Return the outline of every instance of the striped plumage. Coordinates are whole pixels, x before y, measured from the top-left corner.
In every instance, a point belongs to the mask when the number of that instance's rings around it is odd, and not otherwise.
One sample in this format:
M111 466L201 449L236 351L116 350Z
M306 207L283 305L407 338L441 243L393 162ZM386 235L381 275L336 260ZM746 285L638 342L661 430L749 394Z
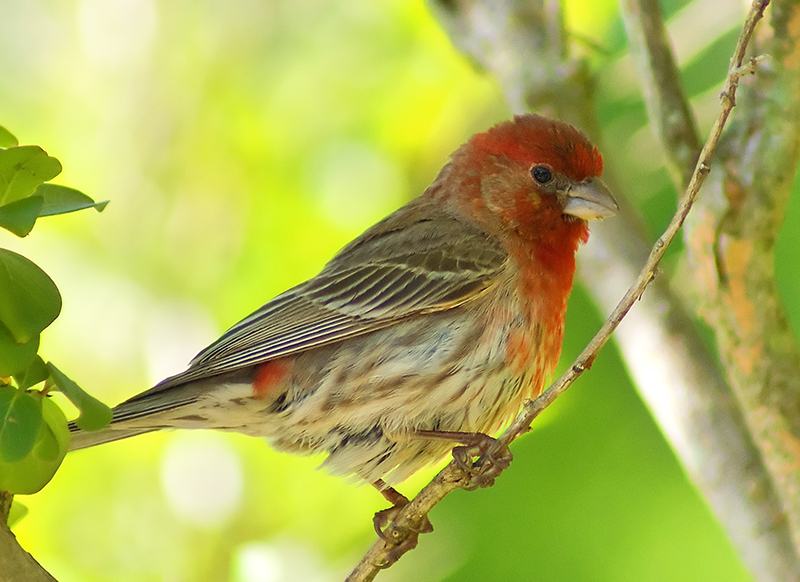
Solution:
M418 430L492 433L518 411L523 399L539 393L560 352L566 303L572 283L575 251L588 235L586 220L614 214L617 204L599 180L603 163L596 149L572 126L527 114L477 135L458 150L425 192L344 247L317 276L280 295L237 324L193 360L187 370L115 407L113 424L98 433L74 433L73 449L162 428L215 428L266 437L277 449L298 453L328 452L325 465L335 473L396 484L423 466L442 457L453 443L418 436Z

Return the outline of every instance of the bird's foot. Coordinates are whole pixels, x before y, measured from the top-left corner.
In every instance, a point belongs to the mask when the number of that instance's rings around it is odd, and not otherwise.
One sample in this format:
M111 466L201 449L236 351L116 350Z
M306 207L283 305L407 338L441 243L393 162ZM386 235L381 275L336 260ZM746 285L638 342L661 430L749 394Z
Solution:
M475 433L473 442L455 447L452 452L456 464L471 475L470 483L463 488L470 490L492 486L497 478L510 464L513 459L513 455L507 446L498 440L481 433Z
M439 431L420 431L419 435L431 438L446 439L461 444L453 448L452 453L455 462L460 468L471 476L469 483L465 485L464 489L471 490L492 486L496 478L509 466L513 456L507 445L496 439L482 433Z
M376 512L373 519L373 524L377 535L387 543L395 546L386 555L386 561L380 566L385 568L393 564L406 552L417 547L419 534L433 532L433 527L427 516L423 516L423 521L416 527L405 527L392 523L399 513L409 502L408 498L401 494L393 488L386 486L382 480L378 480L373 484L388 502L392 503L392 507Z

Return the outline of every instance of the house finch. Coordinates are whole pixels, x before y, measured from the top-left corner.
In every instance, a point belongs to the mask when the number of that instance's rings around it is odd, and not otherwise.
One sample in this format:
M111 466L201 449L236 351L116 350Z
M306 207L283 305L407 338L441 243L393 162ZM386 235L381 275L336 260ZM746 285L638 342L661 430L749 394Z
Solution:
M84 432L71 426L73 450L164 428L212 428L265 437L276 449L299 454L328 453L323 465L336 474L353 476L378 486L392 500L396 492L389 487L444 456L454 444L481 445L519 410L523 401L540 393L560 354L566 305L573 279L577 247L588 238L587 220L614 215L618 209L613 196L600 179L603 165L599 152L575 127L535 115L521 115L474 136L454 153L425 192L363 233L337 253L318 275L278 296L241 321L193 359L187 370L116 406L112 424L99 432Z

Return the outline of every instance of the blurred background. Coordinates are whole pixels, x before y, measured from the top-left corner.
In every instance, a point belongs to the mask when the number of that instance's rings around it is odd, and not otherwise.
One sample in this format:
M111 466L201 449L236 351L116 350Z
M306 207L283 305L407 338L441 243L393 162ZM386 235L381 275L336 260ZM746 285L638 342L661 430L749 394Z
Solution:
M63 162L65 172L55 180L111 202L102 215L89 211L41 221L27 240L0 231L0 244L27 255L52 276L64 296L63 314L43 336L42 353L97 397L112 405L177 371L225 329L276 294L316 273L339 247L423 189L452 151L471 134L511 115L496 84L458 55L421 0L28 0L0 2L0 122L25 143L39 144ZM341 580L374 540L371 514L387 505L372 488L350 484L315 469L321 460L278 455L256 438L206 432L151 434L68 456L53 482L37 495L19 498L31 511L14 529L21 542L60 582L138 581L323 582ZM746 581L750 578L703 500L689 482L633 388L612 344L583 379L536 421L533 431L514 444L515 462L492 489L451 495L430 514L436 529L379 581ZM639 93L615 1L567 0L564 8L575 51L589 59L595 72L607 173L643 213L654 238L667 223L676 202ZM744 12L744 2L665 0L663 4L684 75L703 133L717 113L717 96ZM795 323L800 320L800 272L794 270L800 241L800 204L792 202L779 249L781 283ZM577 354L602 321L580 285L571 296L562 366ZM410 497L433 475L433 468L400 488ZM664 266L667 274L675 273L679 247Z

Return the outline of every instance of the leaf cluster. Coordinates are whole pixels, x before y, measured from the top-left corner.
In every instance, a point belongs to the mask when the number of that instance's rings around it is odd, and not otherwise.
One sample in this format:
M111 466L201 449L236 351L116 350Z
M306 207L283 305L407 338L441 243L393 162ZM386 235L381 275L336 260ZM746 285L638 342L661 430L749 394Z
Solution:
M49 396L54 391L61 391L81 412L76 424L87 430L99 429L111 421L110 409L86 393L51 362L45 362L39 354L40 335L59 315L62 305L61 295L52 279L32 261L8 249L0 248L0 489L14 494L28 494L37 492L52 478L68 450L69 434L66 416ZM102 212L108 201L97 202L78 190L50 183L62 170L60 162L36 145L18 145L17 139L0 125L0 226L19 237L25 237L30 233L39 217L58 215L89 208Z

